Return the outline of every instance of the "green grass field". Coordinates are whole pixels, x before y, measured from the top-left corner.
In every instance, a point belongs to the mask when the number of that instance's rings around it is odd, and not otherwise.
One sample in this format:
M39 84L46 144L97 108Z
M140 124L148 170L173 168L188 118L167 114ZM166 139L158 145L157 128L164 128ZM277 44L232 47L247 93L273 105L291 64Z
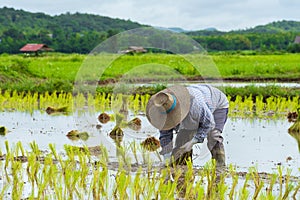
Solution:
M94 55L64 54L55 53L36 57L25 57L22 55L0 55L0 86L2 90L33 91L43 92L48 91L71 91L75 80L95 81L111 79L142 79L147 81L160 78L166 80L181 78L192 78L197 80L201 76L207 78L236 79L257 80L269 79L278 80L284 80L299 79L300 75L300 54L266 55L195 55L191 54L187 55L153 54L131 55L114 55L106 54Z

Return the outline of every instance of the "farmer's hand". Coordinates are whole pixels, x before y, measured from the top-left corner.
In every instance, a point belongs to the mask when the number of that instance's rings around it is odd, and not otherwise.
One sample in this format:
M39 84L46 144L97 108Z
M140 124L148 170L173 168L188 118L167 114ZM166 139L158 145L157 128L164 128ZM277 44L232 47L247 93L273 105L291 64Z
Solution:
M198 140L195 138L193 138L193 139L186 143L182 146L179 148L182 150L182 154L183 153L191 151L194 144L198 143Z
M172 152L168 153L163 155L164 160L164 164L165 164L170 161Z
M165 167L169 165L171 158L172 152L168 153L167 153L163 155L163 159L160 164L161 167Z

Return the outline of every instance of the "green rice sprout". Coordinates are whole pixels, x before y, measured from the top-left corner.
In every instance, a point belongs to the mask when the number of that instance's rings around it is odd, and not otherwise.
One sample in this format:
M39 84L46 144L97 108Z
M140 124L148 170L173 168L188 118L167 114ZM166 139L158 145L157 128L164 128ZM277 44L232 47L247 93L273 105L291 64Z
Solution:
M293 200L294 199L297 199L296 196L298 192L300 189L300 184L298 181L298 184L295 189L292 195Z
M291 171L290 169L287 169L285 184L285 191L283 195L282 199L286 199L290 196L289 195L294 188L294 186L290 183L290 179Z
M128 199L129 197L127 191L128 186L130 185L131 177L126 174L125 170L121 169L119 169L118 173L117 173L115 178L116 182L114 194L117 198L118 199Z
M236 174L236 170L233 165L230 165L229 168L229 173L231 174L232 180L232 184L231 189L229 194L229 198L232 199L235 197L236 187L238 183L238 175Z
M248 172L245 177L244 183L242 188L240 189L239 198L242 199L248 199L250 193L249 192L247 189L248 183L250 179L250 175L251 176Z
M7 170L8 170L9 164L9 162L13 160L13 155L11 153L8 141L6 139L5 144L6 152L7 152L6 154L5 165L4 167L6 179L9 184L11 180L11 179Z
M133 141L130 145L131 152L132 152L136 162L136 164L140 164L139 163L137 155L137 146L135 141Z
M146 185L141 176L142 174L142 167L139 167L136 173L135 174L134 180L132 184L133 184L131 192L132 194L130 195L136 199L134 200L140 200L144 190L145 190Z
M15 199L21 199L24 185L24 182L19 180L21 179L22 181L23 177L22 163L19 161L15 161L11 163L13 182L13 188L11 189L15 192L12 192L12 198Z
M264 183L260 178L256 168L252 167L250 169L250 173L255 186L255 190L253 195L253 199L257 199L260 192L264 184Z
M38 186L37 174L40 166L40 163L36 161L36 155L32 153L27 153L27 155L28 161L26 170L28 177L30 183L31 181L31 187L32 191L31 192L31 196L33 196L35 192L35 183Z
M30 143L30 145L32 152L37 156L35 157L39 157L41 154L41 152L39 148L37 143L34 141Z
M108 171L107 167L102 165L98 162L99 163L96 163L92 173L93 173L91 186L91 190L93 197L93 199L100 199L101 196L106 197L108 194Z
M194 186L195 175L194 174L193 165L190 159L186 162L187 164L187 170L184 176L184 189L183 191L185 200L186 199L190 199L195 198L196 194L196 192Z
M25 154L25 151L21 142L22 141L18 141L17 144L18 149L21 151L21 154L24 158Z
M214 159L211 159L210 161L205 164L203 169L204 175L207 180L206 194L206 198L214 199L215 189L216 171L216 163Z
M52 154L57 161L58 159L58 155L56 151L55 144L50 143L49 146L49 148Z
M274 184L275 184L278 177L278 175L276 174L271 174L270 176L270 180L269 187L267 189L267 198L271 199L272 197L273 199L272 191L273 193Z
M283 186L284 181L283 178L282 166L278 166L277 168L278 172L279 182L279 198L282 198Z
M225 180L225 176L222 175L218 184L217 185L217 195L219 199L226 199L227 193L226 193L228 189L229 186L226 185Z

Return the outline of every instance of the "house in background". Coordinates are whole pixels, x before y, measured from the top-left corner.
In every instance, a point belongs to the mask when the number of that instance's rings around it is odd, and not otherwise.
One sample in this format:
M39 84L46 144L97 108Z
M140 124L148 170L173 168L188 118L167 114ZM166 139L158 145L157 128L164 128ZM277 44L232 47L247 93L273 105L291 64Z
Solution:
M295 44L300 44L300 36L296 36L296 37L294 41Z
M128 49L120 51L119 52L119 53L124 54L129 54L142 53L146 53L147 51L147 50L143 48L145 47L137 46L131 46L129 47L128 48Z
M53 49L48 47L47 45L43 44L27 44L21 48L20 51L26 53L35 53L35 55L38 55L38 53L48 51L53 51Z

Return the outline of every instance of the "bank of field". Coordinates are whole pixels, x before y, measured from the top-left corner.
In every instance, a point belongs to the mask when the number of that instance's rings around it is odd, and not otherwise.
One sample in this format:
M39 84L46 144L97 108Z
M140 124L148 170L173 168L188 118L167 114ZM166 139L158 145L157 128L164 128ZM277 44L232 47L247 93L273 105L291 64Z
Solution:
M72 91L74 81L79 78L83 78L87 81L93 81L113 79L118 80L125 74L131 73L130 78L137 78L150 79L159 77L166 80L173 78L182 77L194 79L199 79L200 75L205 78L214 78L247 80L251 79L255 80L259 79L288 80L300 78L300 54L266 55L191 55L151 54L133 55L113 55L109 54L93 55L63 54L54 53L38 57L25 57L22 55L0 55L0 86L2 90L10 89L20 91L36 91L40 92L63 91L67 92Z

